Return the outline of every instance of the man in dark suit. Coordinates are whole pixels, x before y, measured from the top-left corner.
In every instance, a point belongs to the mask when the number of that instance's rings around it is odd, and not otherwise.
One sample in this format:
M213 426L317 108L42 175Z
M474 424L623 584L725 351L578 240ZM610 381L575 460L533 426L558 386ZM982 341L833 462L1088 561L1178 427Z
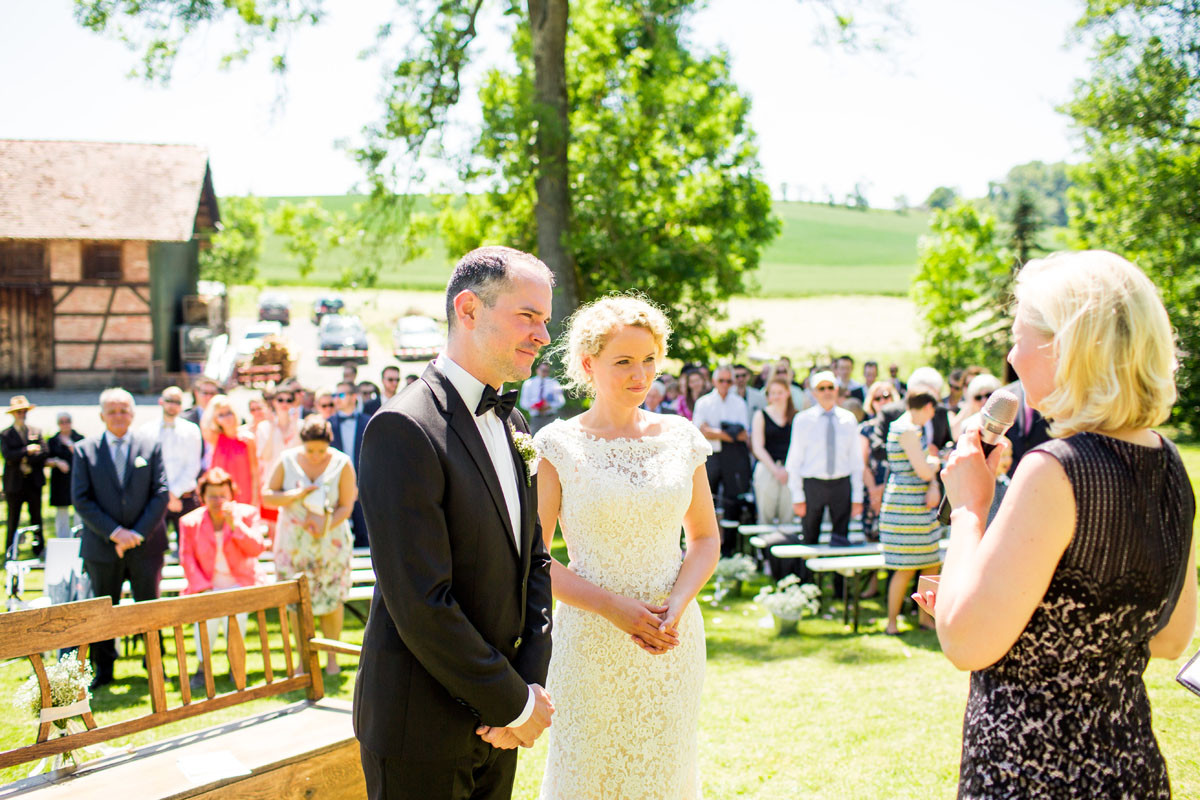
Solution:
M1037 410L1027 405L1024 390L1019 380L1002 387L1017 396L1020 401L1020 406L1017 418L1007 435L1011 443L1012 462L1007 475L1012 477L1021 458L1036 446L1050 439L1048 422Z
M539 349L550 341L546 326L552 305L552 273L535 257L509 248L485 247L467 254L456 266L447 289L448 347L417 381L401 390L370 421L363 441L359 482L377 577L355 688L354 720L369 797L396 799L508 798L511 794L518 745L530 745L550 723L553 707L544 685L550 657L550 563L537 520L537 482L512 442L512 430L527 431L524 419L513 408L517 392L496 393L504 382L527 379Z
M46 445L39 430L26 425L27 412L35 407L22 394L13 397L5 411L13 417L13 424L0 433L0 451L4 460L3 487L8 512L5 557L16 554L8 552L13 548L23 505L27 507L31 524L36 527L33 549L35 557L39 557L44 549L44 540L42 526L42 488L45 482Z
M72 501L85 526L81 543L81 553L95 596L111 596L114 606L120 601L122 583L128 578L135 602L156 599L167 540L164 521L169 494L160 445L153 438L130 431L134 410L133 396L121 388L108 389L100 395L101 417L106 427L105 433L84 439L76 445L72 469ZM94 689L112 682L116 650L113 640L92 644L90 651L95 670Z
M333 396L336 411L333 417L329 420L333 431L331 446L349 456L357 475L359 471L361 444L370 415L355 410L358 402L355 384L347 381L339 383ZM369 543L366 523L363 514L361 500L356 500L351 518L351 526L353 533L355 547L368 547Z

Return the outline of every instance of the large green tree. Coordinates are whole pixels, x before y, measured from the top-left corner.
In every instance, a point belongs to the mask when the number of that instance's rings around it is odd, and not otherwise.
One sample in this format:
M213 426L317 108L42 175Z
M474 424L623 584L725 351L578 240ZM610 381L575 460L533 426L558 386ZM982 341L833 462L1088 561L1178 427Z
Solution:
M220 229L211 236L208 247L200 252L200 272L202 279L218 281L231 286L252 283L257 276L258 265L263 251L265 212L261 197L223 197L220 204L221 216Z
M1182 351L1176 421L1200 432L1200 213L1196 201L1200 178L1200 4L1192 0L1090 0L1078 28L1093 42L1092 75L1077 85L1074 98L1065 107L1083 137L1088 160L1071 172L1076 183L1072 227L1082 246L1111 249L1135 261L1157 282L1171 316Z
M569 164L572 225L564 244L574 257L581 300L633 288L672 310L676 334L674 354L685 359L732 353L745 330L719 330L712 324L724 318L725 300L746 288L746 276L757 265L761 248L778 232L767 186L760 178L746 100L733 85L725 53L698 54L683 38L690 2L615 2L580 0L572 6L572 25L568 39L571 146ZM481 90L484 124L462 171L463 182L487 188L464 202L447 202L441 216L443 234L452 253L489 241L507 241L530 249L537 243L536 146L529 140L536 75L528 26L520 25L514 35L515 70L492 70Z

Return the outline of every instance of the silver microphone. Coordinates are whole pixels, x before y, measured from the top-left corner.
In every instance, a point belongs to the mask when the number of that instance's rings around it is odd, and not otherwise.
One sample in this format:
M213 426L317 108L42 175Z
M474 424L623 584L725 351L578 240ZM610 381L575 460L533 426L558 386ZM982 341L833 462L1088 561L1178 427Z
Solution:
M993 392L980 413L981 424L980 429L980 437L984 459L992 452L1015 422L1020 408L1020 400L1012 393L1002 388ZM938 511L938 521L943 525L949 525L951 509L948 498L944 496Z

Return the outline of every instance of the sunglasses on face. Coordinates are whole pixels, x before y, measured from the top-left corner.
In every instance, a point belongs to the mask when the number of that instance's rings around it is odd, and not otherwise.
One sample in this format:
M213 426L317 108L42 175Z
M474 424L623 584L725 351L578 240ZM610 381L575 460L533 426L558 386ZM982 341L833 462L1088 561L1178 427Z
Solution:
M345 392L340 392L332 395L335 398L346 398L349 394Z
M178 399L170 399L164 398L161 403L168 405L181 405L182 401Z
M984 393L976 394L972 397L975 401L980 402L986 401L991 396L992 392L988 392Z
M400 381L399 377L391 377L389 378L385 378L383 379L385 383L395 383Z
M884 392L876 394L874 399L877 401L880 400L889 400L893 398L893 395L889 392Z
M831 385L826 384L816 387L815 391L832 391L836 388Z
M319 403L317 407L320 408L330 408L334 407L332 402L327 402L329 403Z

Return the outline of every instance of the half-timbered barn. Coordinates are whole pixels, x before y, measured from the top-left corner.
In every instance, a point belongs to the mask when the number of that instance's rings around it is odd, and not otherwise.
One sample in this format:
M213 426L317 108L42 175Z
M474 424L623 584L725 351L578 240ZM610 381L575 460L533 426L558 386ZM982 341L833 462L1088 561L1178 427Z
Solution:
M196 294L199 252L219 219L206 151L194 146L87 142L0 140L0 387L101 388L112 385L145 390L166 374L180 370L177 330L184 296Z

